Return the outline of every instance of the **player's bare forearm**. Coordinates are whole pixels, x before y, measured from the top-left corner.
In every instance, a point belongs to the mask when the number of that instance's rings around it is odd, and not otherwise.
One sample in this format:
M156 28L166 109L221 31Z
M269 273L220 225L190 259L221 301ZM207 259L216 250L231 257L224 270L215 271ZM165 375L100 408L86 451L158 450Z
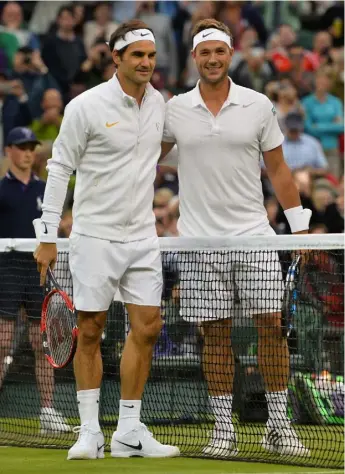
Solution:
M264 152L264 159L267 173L275 192L277 198L284 210L296 207L301 205L300 196L296 185L293 179L291 171L284 160L283 155L282 148L281 146L269 151Z

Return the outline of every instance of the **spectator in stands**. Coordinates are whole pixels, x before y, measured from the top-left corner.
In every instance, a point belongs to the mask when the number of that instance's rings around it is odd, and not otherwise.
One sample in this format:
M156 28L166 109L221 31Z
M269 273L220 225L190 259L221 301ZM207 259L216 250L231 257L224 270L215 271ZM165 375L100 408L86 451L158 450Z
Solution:
M27 46L35 50L39 50L40 45L36 36L28 30L22 27L23 21L23 12L19 3L15 2L7 2L4 6L2 11L0 31L1 35L0 41L0 45L5 51L10 62L11 63L16 50L21 47Z
M331 86L330 74L328 70L321 70L316 74L315 83L315 92L304 99L302 103L304 107L306 115L306 119L305 128L306 132L320 140L328 160L331 172L337 177L341 175L339 151L338 146L339 135L344 133L343 106L340 100L329 93Z
M0 273L3 280L0 286L0 362L0 388L3 382L4 368L3 361L10 351L15 329L16 321L20 311L24 310L29 323L29 337L35 356L36 379L41 401L41 410L40 419L41 429L45 431L56 431L65 432L70 431L70 427L66 424L61 414L54 409L53 404L54 382L54 370L47 362L43 352L40 330L40 319L43 296L36 265L31 253L13 251L0 256ZM40 217L45 187L45 183L32 174L32 168L35 157L35 147L39 142L31 130L24 128L15 128L10 131L7 140L6 154L10 164L8 172L0 182L0 238L35 238L32 222L34 218Z
M269 1L269 2L260 0L262 1L256 1L255 4L259 6L261 13L262 11L264 21L267 28L271 31L273 30L284 22L283 28L290 27L291 30L299 31L301 24L300 18L303 6L300 2L291 1L291 0L281 2L279 1Z
M275 102L275 106L277 113L278 121L281 129L284 135L286 131L285 120L288 114L293 113L304 114L303 108L298 98L297 91L295 87L291 84L281 84L280 86L278 82L278 85L275 90L276 90L277 101Z
M32 117L28 103L28 99L25 90L21 81L17 80L9 80L8 76L5 72L0 72L0 107L1 111L0 116L0 149L2 154L4 147L4 143L10 130L17 126L26 126L31 123Z
M312 177L317 176L324 176L328 170L328 164L320 143L313 137L304 133L303 115L297 112L292 112L287 115L285 120L286 134L283 146L284 157L286 162L291 170L302 168L308 168Z
M47 89L44 94L41 105L43 112L40 118L34 120L30 127L40 141L50 141L51 143L57 138L60 128L63 116L62 113L63 104L60 92L56 89Z
M111 10L111 4L108 2L100 2L96 4L94 11L94 20L92 21L86 22L84 29L84 44L87 52L95 45L100 42L104 42L109 41L111 34L118 28L118 23L112 21Z
M177 48L172 27L171 19L169 16L156 12L156 1L141 1L139 3L136 15L152 29L155 35L157 52L157 61L155 70L161 73L164 78L164 82L172 86L176 84L177 80Z
M168 188L163 187L158 189L155 193L154 197L153 206L155 208L167 208L169 202L174 195L174 193Z
M312 195L311 195L314 207L319 213L323 216L327 207L335 201L336 195L336 190L332 184L328 180L324 179L321 179L314 182L313 185Z
M70 84L74 79L79 71L82 64L86 59L86 55L82 39L74 33L74 29L76 22L73 7L68 6L64 6L60 8L57 19L57 32L48 36L45 41L43 46L42 55L43 60L51 73L58 83L65 103L68 101L68 96Z
M305 56L305 51L303 47L296 42L288 47L289 68L288 73L290 79L297 90L299 97L302 97L310 93L313 89L313 74L306 69L304 60Z
M327 31L320 31L314 36L313 45L313 49L312 53L308 55L307 60L307 69L312 71L316 71L322 64L325 54L329 51L332 46L332 38L331 34Z
M23 47L18 49L15 58L14 56L12 78L21 80L24 86L26 93L29 98L29 107L34 118L39 117L41 113L40 103L45 90L52 88L58 88L58 85L56 81L52 76L43 61L39 50L34 51L29 47Z
M249 49L244 60L240 62L236 69L232 73L232 78L236 84L255 90L258 92L263 92L266 84L274 79L275 73L274 66L265 60L265 50L261 47L255 47Z

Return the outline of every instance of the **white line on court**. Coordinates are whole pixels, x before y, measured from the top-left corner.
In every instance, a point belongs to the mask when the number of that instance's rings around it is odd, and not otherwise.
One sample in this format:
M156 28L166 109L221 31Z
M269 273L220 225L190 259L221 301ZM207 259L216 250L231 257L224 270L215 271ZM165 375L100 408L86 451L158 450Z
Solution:
M334 470L314 471L299 471L295 470L297 471L267 471L267 474L344 474L344 470ZM240 471L232 470L227 472L221 473L219 474L229 474L231 471L231 474L243 474L243 471ZM247 474L257 474L258 471L252 472L253 473L247 472L245 473Z

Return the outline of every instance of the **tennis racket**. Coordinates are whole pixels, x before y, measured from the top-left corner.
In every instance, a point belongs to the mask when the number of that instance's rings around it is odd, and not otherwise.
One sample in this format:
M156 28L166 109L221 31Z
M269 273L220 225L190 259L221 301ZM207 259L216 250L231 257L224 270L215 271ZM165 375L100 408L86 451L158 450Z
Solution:
M282 325L284 337L289 337L293 328L293 324L294 318L296 314L297 308L297 304L299 293L297 286L300 272L300 261L301 257L298 254L294 259L289 268L286 278L285 289L283 298L282 315L283 325Z
M58 283L52 270L48 266L45 288L45 296L42 307L40 328L42 336L44 353L48 361L55 369L66 367L73 358L76 349L78 332L77 325L76 311L71 300L67 294ZM34 225L37 237L40 231L40 219L35 219Z

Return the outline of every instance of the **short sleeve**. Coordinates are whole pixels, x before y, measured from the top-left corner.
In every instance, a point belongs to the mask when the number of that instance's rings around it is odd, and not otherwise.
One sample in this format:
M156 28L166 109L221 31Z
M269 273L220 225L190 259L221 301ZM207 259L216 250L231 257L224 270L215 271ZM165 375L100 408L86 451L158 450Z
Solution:
M172 143L176 143L176 139L172 129L171 118L171 112L172 104L174 100L174 98L172 98L166 103L165 108L165 119L163 135L163 142Z
M276 148L282 144L284 140L284 136L282 133L278 122L276 109L269 99L265 96L265 100L262 105L262 123L260 139L260 147L262 152L270 151Z

